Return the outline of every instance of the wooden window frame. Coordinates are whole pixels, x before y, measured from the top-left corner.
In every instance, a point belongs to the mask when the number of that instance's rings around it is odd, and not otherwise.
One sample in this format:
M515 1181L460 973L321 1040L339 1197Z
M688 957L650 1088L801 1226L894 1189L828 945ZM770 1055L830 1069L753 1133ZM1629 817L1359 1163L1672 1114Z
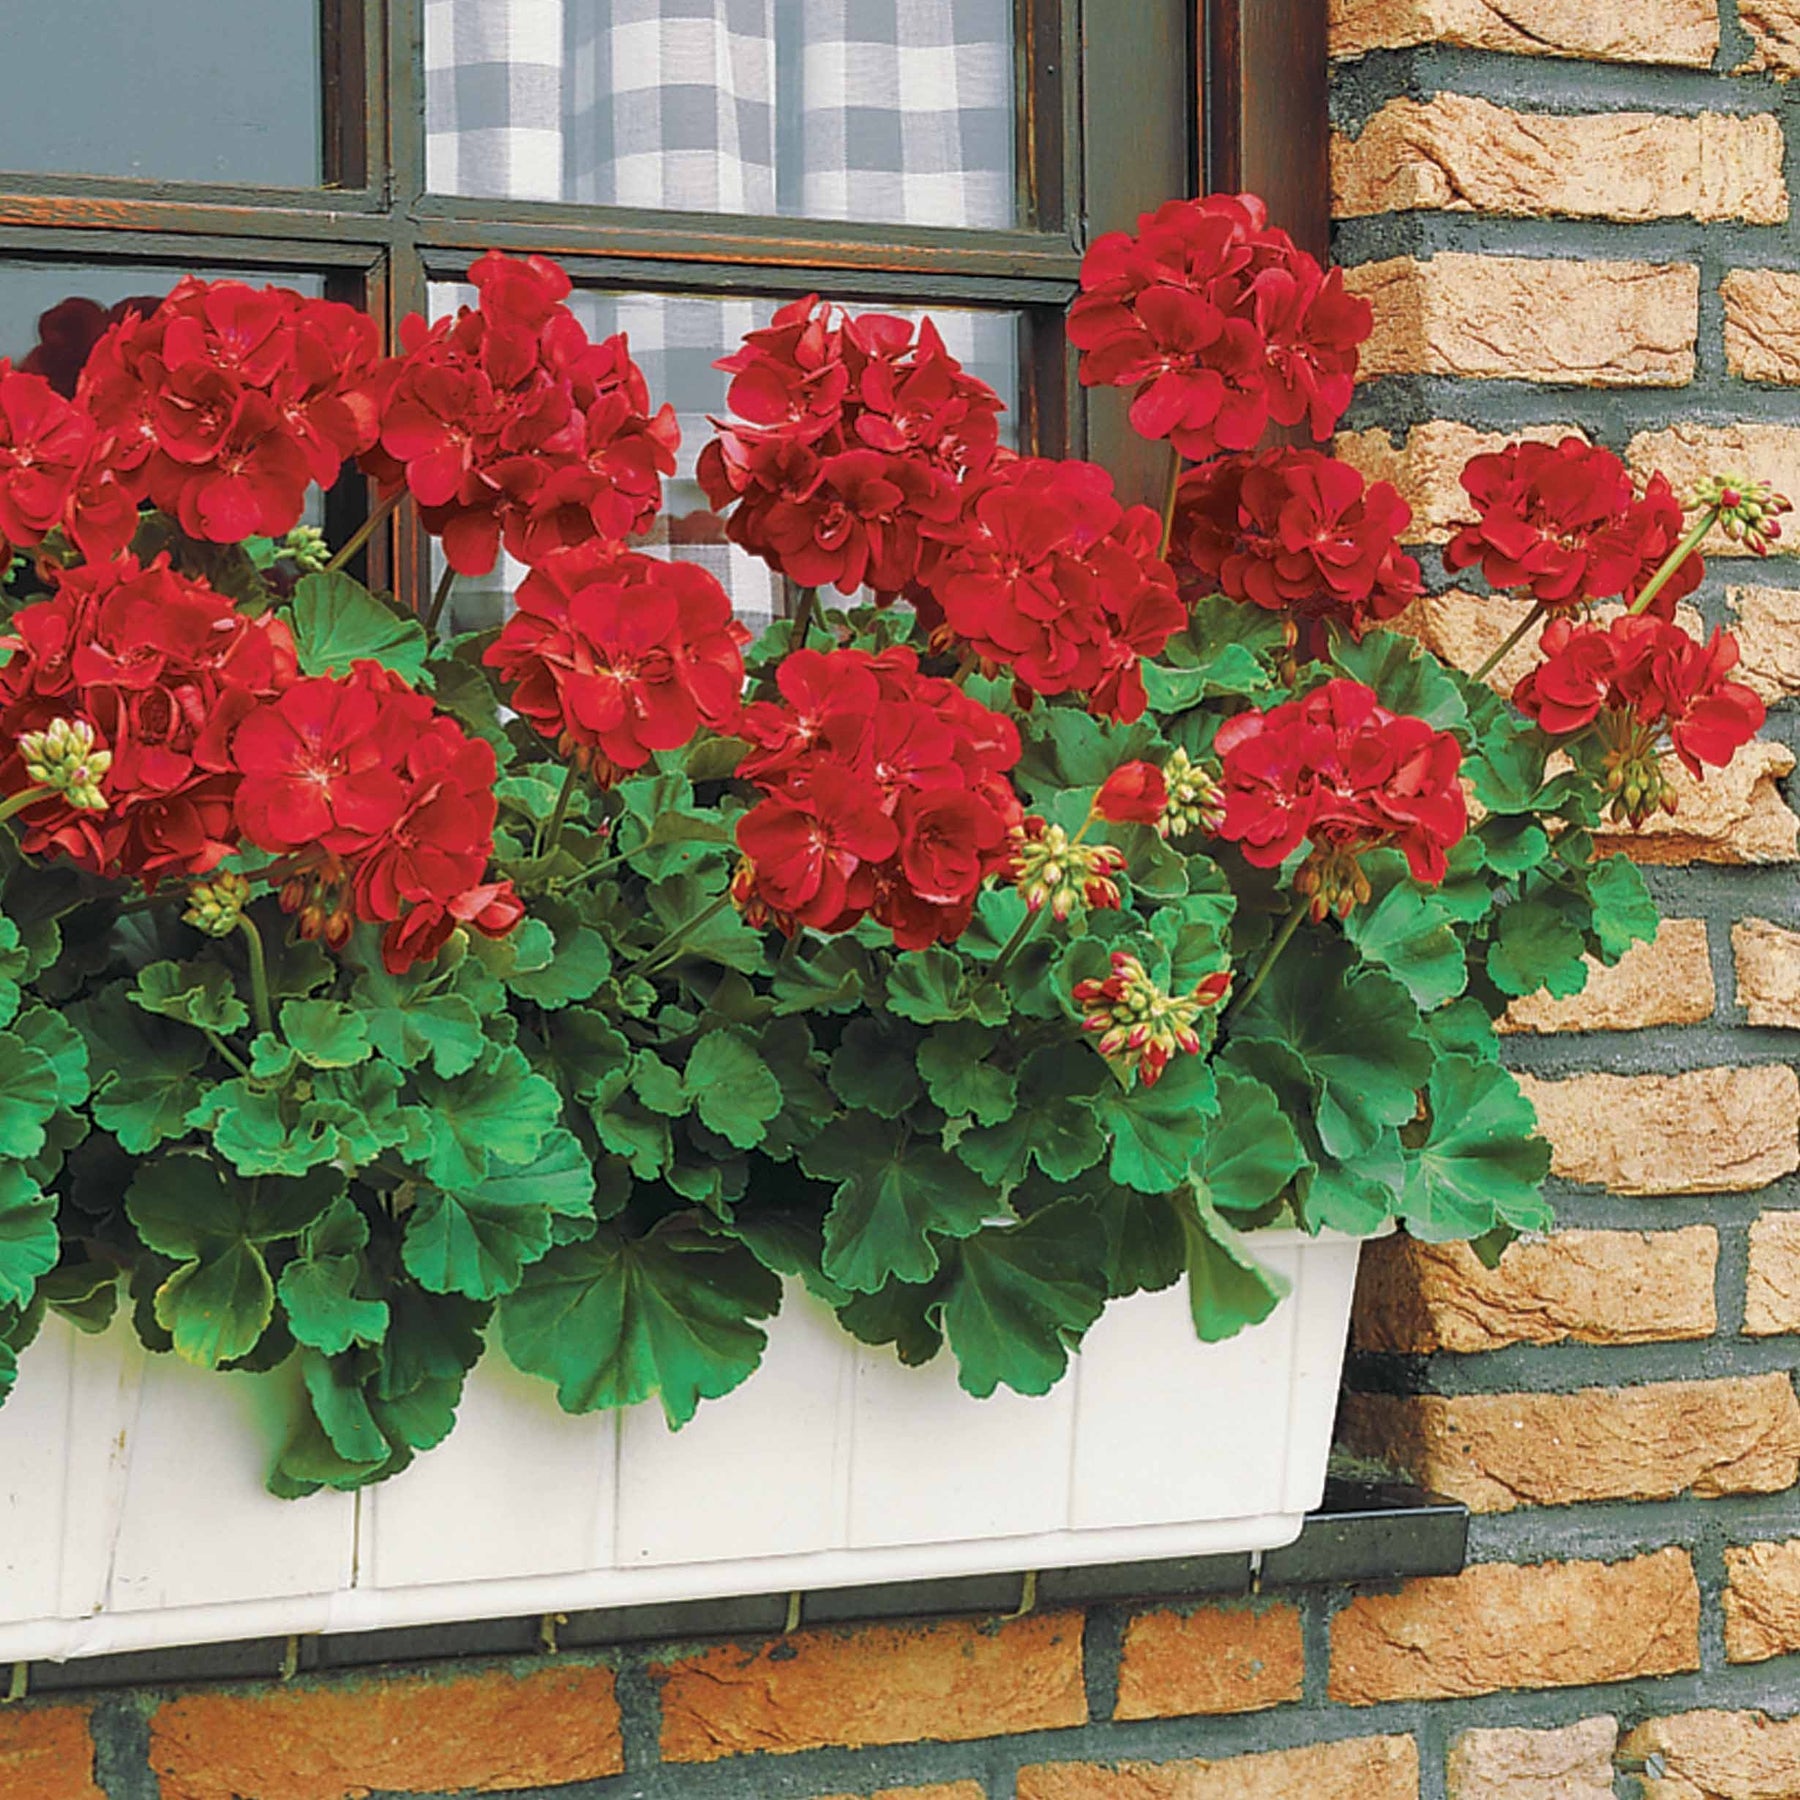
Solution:
M990 231L663 212L433 195L425 186L423 0L322 0L324 184L303 190L172 184L106 176L0 174L0 259L236 267L253 276L322 275L328 293L361 302L392 332L406 312L426 310L430 282L459 278L472 256L487 248L554 255L580 286L643 291L792 294L823 290L858 302L1005 306L1025 313L1019 402L1022 442L1050 453L1089 454L1111 467L1127 493L1159 494L1164 461L1127 431L1119 396L1082 394L1060 329L1086 242L1169 196L1205 188L1262 192L1276 217L1308 248L1323 251L1328 223L1325 21L1321 0L1016 0L1022 51L1016 101L1023 224ZM346 477L329 501L332 525L349 524L366 503L360 480ZM423 551L413 529L392 550L415 568ZM388 553L378 544L373 574L382 579Z

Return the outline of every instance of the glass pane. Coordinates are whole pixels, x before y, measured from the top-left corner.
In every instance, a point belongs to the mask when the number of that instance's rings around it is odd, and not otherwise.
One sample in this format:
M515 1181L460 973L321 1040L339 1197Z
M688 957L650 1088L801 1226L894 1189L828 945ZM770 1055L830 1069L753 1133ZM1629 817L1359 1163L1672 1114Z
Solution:
M705 565L724 585L740 618L756 632L785 611L781 578L758 559L725 540L723 522L711 510L693 474L698 456L712 434L711 417L727 418L726 393L729 377L712 366L750 331L768 323L780 300L578 292L568 302L595 341L624 331L632 355L643 370L654 407L669 402L677 412L682 438L676 477L664 485L664 507L649 535L632 547ZM928 315L937 323L949 353L998 392L1009 410L1000 421L1003 441L1016 445L1019 362L1018 314L937 306L915 309L858 305L854 310L880 310L915 319ZM525 570L505 555L491 577L458 581L450 604L454 630L476 630L497 622ZM433 317L475 302L474 290L447 284L432 288Z
M254 286L280 285L315 298L323 293L323 281L317 275L156 266L54 264L0 261L0 356L45 378L62 393L72 395L81 369L94 343L114 319L126 311L150 312L185 274L193 273L209 279L238 279Z
M475 196L993 229L1015 223L1013 0L426 0L428 180L434 191Z
M6 38L6 94L0 109L0 170L82 173L201 183L310 187L322 180L322 56L315 0L165 0L162 4L128 5L116 0L51 0L51 4L15 7Z

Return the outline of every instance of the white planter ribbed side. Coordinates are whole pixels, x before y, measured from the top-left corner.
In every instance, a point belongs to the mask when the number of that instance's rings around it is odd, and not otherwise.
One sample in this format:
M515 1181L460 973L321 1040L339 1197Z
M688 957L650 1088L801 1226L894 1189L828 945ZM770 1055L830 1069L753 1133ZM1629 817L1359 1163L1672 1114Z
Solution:
M958 1389L948 1357L917 1370L849 1341L825 1310L796 1289L773 1326L763 1366L743 1387L671 1434L656 1405L575 1420L556 1411L549 1386L518 1376L493 1354L474 1373L454 1435L397 1479L367 1491L280 1502L260 1486L294 1397L286 1374L217 1376L143 1353L124 1323L93 1339L54 1321L22 1360L18 1389L0 1413L0 1662L54 1659L253 1637L380 1628L636 1604L1273 1548L1291 1540L1321 1496L1359 1248L1355 1239L1268 1231L1251 1240L1257 1256L1292 1279L1293 1291L1265 1323L1219 1345L1195 1340L1183 1286L1113 1304L1051 1395L974 1400Z

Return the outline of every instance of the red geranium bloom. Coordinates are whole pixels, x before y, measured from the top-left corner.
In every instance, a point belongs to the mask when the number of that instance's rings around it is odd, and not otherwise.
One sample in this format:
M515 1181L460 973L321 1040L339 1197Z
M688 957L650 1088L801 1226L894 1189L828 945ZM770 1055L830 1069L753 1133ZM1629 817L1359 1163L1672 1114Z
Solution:
M1160 768L1142 761L1131 761L1114 770L1100 787L1091 808L1097 817L1113 823L1135 822L1154 826L1160 822L1168 802L1167 785Z
M1412 511L1388 482L1368 485L1354 466L1308 449L1276 449L1257 456L1221 459L1182 477L1171 553L1185 598L1216 592L1311 623L1331 619L1341 623L1355 636L1401 612L1422 590L1419 564L1399 548ZM1310 656L1320 651L1319 634L1302 632L1302 651Z
M1460 477L1477 510L1478 521L1459 530L1445 548L1445 565L1453 570L1477 565L1494 588L1526 590L1543 606L1563 606L1638 593L1683 532L1680 510L1662 477L1654 475L1640 497L1624 464L1610 451L1569 436L1555 446L1525 441L1472 459ZM1695 588L1703 571L1700 557L1692 555L1659 594L1653 610L1671 619L1677 601Z
M851 650L796 652L782 661L777 677L781 700L746 707L739 728L754 746L737 771L763 789L764 797L737 825L744 858L732 890L748 916L785 929L845 930L869 913L891 930L900 949L953 940L967 927L982 880L1007 866L1021 810L1006 775L1021 753L1016 728L944 679L921 676L914 652L899 646L877 655Z
M1328 275L1282 231L1268 227L1266 209L1254 196L1211 195L1201 200L1172 201L1139 219L1136 235L1115 232L1098 239L1084 258L1080 294L1069 311L1069 338L1081 351L1081 382L1135 389L1130 420L1148 438L1167 438L1180 454L1197 459L1254 447L1271 418L1288 426L1307 420L1315 438L1327 438L1349 402L1359 346L1373 326L1370 305L1345 293L1339 272Z
M729 598L712 574L695 565L605 549L592 543L553 554L521 584L514 613L483 658L511 688L511 703L546 737L588 754L603 780L645 765L656 750L681 748L703 727L728 731L736 720L743 677L741 647L749 633L733 619Z
M1353 861L1361 851L1388 843L1402 849L1415 880L1437 884L1447 872L1446 852L1467 832L1467 811L1458 776L1462 752L1454 738L1419 719L1390 712L1361 683L1339 678L1266 712L1246 711L1227 720L1215 736L1214 751L1221 757L1225 815L1219 835L1239 843L1249 863L1276 868L1307 840L1314 846L1309 866L1313 882L1297 877L1300 891L1313 894L1317 910L1333 905L1347 911L1361 876Z
M130 296L107 307L84 296L71 296L45 311L37 320L38 342L18 366L22 372L43 376L58 395L71 399L77 391L79 377L94 347L112 326L127 318L145 316L155 311L163 300L162 294Z

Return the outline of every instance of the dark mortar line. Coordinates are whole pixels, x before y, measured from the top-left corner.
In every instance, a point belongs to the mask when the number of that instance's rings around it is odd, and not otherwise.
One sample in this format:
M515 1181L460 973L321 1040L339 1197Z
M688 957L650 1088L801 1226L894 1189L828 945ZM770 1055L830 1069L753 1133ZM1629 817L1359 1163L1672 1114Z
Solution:
M660 1689L650 1673L651 1657L635 1646L613 1659L615 1666L615 1690L621 1714L621 1729L627 1773L638 1773L656 1766L659 1762L662 1718Z
M1302 1642L1305 1664L1303 1679L1302 1704L1310 1708L1324 1708L1328 1703L1327 1689L1329 1669L1329 1625L1333 1595L1342 1591L1337 1589L1311 1589L1300 1592Z
M1333 258L1349 267L1407 253L1427 263L1438 254L1449 253L1597 263L1619 261L1698 266L1710 259L1718 266L1709 283L1714 287L1727 268L1760 267L1791 270L1800 265L1789 223L1704 222L1687 215L1628 221L1566 214L1521 216L1458 210L1423 208L1406 213L1341 217L1334 225Z
M1730 1336L1679 1342L1613 1346L1566 1342L1552 1345L1512 1345L1466 1357L1447 1353L1426 1357L1391 1358L1353 1351L1346 1363L1346 1385L1356 1391L1420 1393L1452 1398L1519 1394L1568 1395L1596 1387L1617 1391L1671 1382L1691 1382L1775 1375L1792 1376L1800 1349L1792 1337L1749 1338ZM1397 1363L1405 1372L1390 1379L1389 1372Z
M1703 1672L1714 1674L1727 1667L1722 1597L1728 1581L1722 1543L1711 1529L1696 1536L1689 1546L1697 1580L1703 1599L1700 1620L1700 1647Z
M1715 1281L1715 1306L1719 1333L1736 1337L1743 1332L1749 1265L1749 1226L1721 1225L1718 1229L1718 1251Z
M1090 1721L1110 1721L1117 1704L1126 1630L1131 1608L1122 1605L1102 1604L1088 1607L1083 1630L1083 1671Z
M1684 1026L1651 1026L1633 1030L1506 1034L1503 1056L1506 1066L1548 1079L1598 1073L1627 1076L1693 1073L1719 1067L1756 1067L1793 1063L1800 1055L1800 1035L1786 1028L1737 1026L1710 1020Z
M110 1800L160 1800L160 1783L149 1762L151 1696L142 1692L111 1692L94 1697L89 1724L95 1748L94 1776L97 1784Z

